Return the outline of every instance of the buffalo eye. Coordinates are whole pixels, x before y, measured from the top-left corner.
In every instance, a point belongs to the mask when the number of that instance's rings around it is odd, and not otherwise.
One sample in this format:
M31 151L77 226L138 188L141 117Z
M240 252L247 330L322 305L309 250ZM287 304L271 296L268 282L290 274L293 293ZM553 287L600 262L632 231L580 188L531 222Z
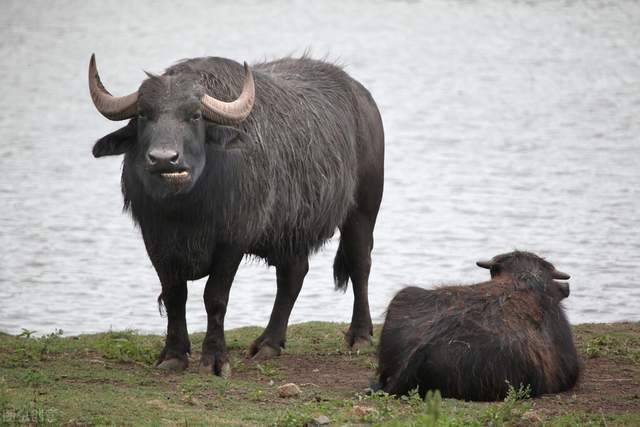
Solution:
M201 112L197 111L199 112L194 113L191 118L192 121L196 121L200 120L202 116Z
M146 115L143 111L139 111L138 114L138 118L141 119L146 119Z

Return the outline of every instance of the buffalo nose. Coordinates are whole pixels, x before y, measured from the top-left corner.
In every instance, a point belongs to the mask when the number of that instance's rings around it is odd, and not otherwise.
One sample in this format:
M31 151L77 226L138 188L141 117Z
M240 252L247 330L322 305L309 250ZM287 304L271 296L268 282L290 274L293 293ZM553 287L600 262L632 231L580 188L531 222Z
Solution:
M158 167L167 166L173 166L177 165L179 158L179 154L176 150L160 149L152 149L147 154L147 160L149 165Z

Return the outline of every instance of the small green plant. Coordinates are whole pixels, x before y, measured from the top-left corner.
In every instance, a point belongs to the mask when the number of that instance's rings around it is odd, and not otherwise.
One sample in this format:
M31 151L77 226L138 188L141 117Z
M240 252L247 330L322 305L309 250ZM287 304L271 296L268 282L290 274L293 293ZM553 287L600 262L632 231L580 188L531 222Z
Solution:
M437 422L440 417L442 400L441 395L439 390L434 390L436 391L429 390L425 396L426 416L433 422L430 424L435 426Z
M239 358L233 357L231 357L231 368L232 372L241 372L245 371L246 367L246 366L243 360Z
M246 397L252 400L256 401L260 401L264 395L264 394L263 390L262 390L258 388L251 390L246 393Z
M527 384L525 387L522 383L516 390L510 383L507 395L504 402L512 402L514 403L521 400L525 400L530 398L531 386Z
M587 345L585 352L589 358L595 358L603 356L605 354L609 353L614 341L612 337L607 335L598 336L590 340Z
M60 338L63 332L59 330L39 338L33 336L36 331L28 330L23 328L22 333L17 336L18 338L13 354L4 360L3 363L6 367L31 367L36 362L44 360L48 354L59 351L61 346L60 342Z
M591 339L587 344L585 351L588 358L606 357L615 356L624 357L636 361L640 361L640 340L636 340L630 337L620 337L608 334L599 335Z
M34 388L37 388L43 385L50 383L50 381L42 372L35 370L31 369L24 372L20 377L21 382L27 386Z
M231 383L228 379L220 378L215 380L215 386L217 393L220 397L224 397L231 385Z
M3 361L3 366L7 368L11 368L22 367L20 368L29 367L36 360L38 359L37 355L30 346L23 345L21 342L16 347L13 353Z
M282 427L297 427L301 426L310 425L312 421L312 417L307 415L298 413L292 411L288 411L285 415L276 421L275 426Z
M274 377L278 375L278 371L276 367L272 363L267 361L268 362L258 363L255 365L257 370L263 375L267 377Z
M9 406L9 393L7 389L6 381L4 377L0 377L0 414L4 414Z
M191 376L193 375L188 375L183 378L181 382L177 385L177 389L180 394L180 397L183 402L190 404L194 404L194 396L204 388L204 383L197 377Z
M365 416L364 419L367 422L375 422L388 417L390 418L395 416L399 409L400 404L400 400L382 390L374 392L367 396L358 395L359 400L369 401L375 405L377 411L373 411Z
M232 383L230 380L215 376L211 376L203 377L199 375L187 374L181 380L176 387L180 395L180 399L184 402L192 405L197 403L206 396L209 395L211 390L215 390L217 395L216 399L223 399L231 387Z
M0 421L9 425L43 425L56 424L57 420L57 412L55 409L42 406L35 398L31 401L28 401L19 406L3 411L0 418Z
M21 333L16 336L20 338L24 338L28 339L32 337L37 331L35 330L29 330L25 328L21 328Z
M529 409L529 405L522 404L522 401L529 398L531 389L529 384L525 386L521 384L516 390L510 383L508 391L503 403L496 405L491 405L487 407L484 413L484 424L491 426L501 426L505 424L517 424L524 412Z
M407 403L411 406L415 408L423 405L423 400L419 393L418 387L416 387L408 392L407 395L400 396L400 400Z
M122 332L110 332L104 336L105 337L96 344L104 358L120 362L139 362L150 365L154 363L161 350L161 343L157 340L150 339L139 335L133 331L126 331Z

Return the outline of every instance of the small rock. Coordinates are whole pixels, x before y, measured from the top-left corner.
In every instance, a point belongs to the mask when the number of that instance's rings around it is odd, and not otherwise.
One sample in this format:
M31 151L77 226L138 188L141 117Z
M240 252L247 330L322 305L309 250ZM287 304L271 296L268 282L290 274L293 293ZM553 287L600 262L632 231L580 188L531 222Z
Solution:
M330 423L330 419L326 416L325 415L321 415L314 419L315 423L316 423L319 425L326 425Z
M353 408L353 414L359 417L363 417L375 411L375 408L364 406L354 405Z
M296 397L300 395L301 391L299 387L294 383L288 383L278 387L278 395L281 397L285 398Z

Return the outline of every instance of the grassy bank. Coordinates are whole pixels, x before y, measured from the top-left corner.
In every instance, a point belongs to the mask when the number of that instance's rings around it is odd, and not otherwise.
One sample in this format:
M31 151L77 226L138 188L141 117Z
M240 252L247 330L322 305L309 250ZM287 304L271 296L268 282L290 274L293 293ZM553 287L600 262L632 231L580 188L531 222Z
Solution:
M233 371L231 379L201 376L196 371L203 334L193 334L191 365L184 374L164 374L153 369L152 364L162 345L163 337L141 335L128 331L69 337L57 334L34 339L27 330L22 336L0 335L0 424L38 424L255 425L316 425L328 422L332 425L355 424L393 425L640 425L640 323L592 324L579 325L574 328L577 343L585 363L585 373L578 387L565 393L527 400L525 389L514 390L503 403L472 403L432 396L424 402L415 396L397 399L381 394L367 395L363 392L375 371L374 347L356 354L347 352L343 345L343 331L347 325L312 322L289 327L287 350L278 359L257 363L245 359L244 352L253 338L260 334L260 328L242 328L227 332ZM296 383L302 391L297 397L279 397L278 386L291 382Z

